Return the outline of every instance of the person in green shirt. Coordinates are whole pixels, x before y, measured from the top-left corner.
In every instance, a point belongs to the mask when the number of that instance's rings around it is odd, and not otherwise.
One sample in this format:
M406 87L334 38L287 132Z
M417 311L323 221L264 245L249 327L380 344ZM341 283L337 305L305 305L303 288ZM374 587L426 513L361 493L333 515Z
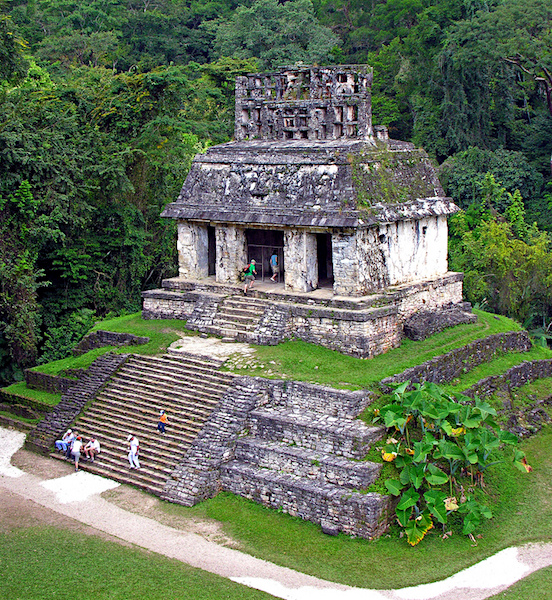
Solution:
M252 288L255 280L256 270L256 262L252 259L249 265L245 271L245 278L244 295L248 295L247 294L248 289Z

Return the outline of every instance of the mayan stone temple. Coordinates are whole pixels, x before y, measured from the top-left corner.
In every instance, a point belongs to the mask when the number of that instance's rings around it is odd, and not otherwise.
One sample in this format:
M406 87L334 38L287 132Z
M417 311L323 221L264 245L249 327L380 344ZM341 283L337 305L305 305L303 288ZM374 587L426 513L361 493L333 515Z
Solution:
M372 127L370 93L372 73L368 66L340 66L328 68L296 68L238 78L236 88L235 141L210 148L196 157L178 198L162 214L178 221L179 277L165 280L161 289L143 292L143 318L180 318L188 329L258 344L277 344L287 339L301 339L365 359L398 346L405 335L418 340L444 327L475 319L462 300L462 274L447 272L447 216L458 210L444 195L429 157L411 144L390 140L384 128ZM60 402L29 434L28 446L46 453L69 427L87 436L102 432L102 451L95 463L86 463L85 469L142 488L170 502L191 506L225 490L319 525L323 532L374 538L385 532L394 518L396 499L371 490L383 464L366 460L369 451L387 435L384 427L359 420L376 395L369 390L344 390L307 382L256 376L228 371L220 357L199 355L183 350L177 341L161 356L105 353L66 387ZM112 332L95 332L80 343L79 353L105 345L145 344L149 339ZM140 469L129 469L122 431L140 438ZM246 294L240 276L251 258L256 261L257 278ZM155 429L160 407L170 415L167 435L160 436ZM270 270L276 259L280 270Z
M163 281L163 289L144 292L143 318L186 318L188 328L260 344L275 344L285 339L301 339L360 357L372 357L400 344L407 322L414 314L460 305L462 297L462 274L447 271L447 216L459 210L444 194L428 155L411 144L390 139L385 128L372 125L371 106L372 69L366 65L286 68L278 72L238 77L236 84L235 141L215 146L196 157L178 199L166 207L162 216L178 220L179 277ZM253 288L245 298L238 278L250 259L256 260L257 279ZM276 253L281 270L275 283L271 282L270 257Z

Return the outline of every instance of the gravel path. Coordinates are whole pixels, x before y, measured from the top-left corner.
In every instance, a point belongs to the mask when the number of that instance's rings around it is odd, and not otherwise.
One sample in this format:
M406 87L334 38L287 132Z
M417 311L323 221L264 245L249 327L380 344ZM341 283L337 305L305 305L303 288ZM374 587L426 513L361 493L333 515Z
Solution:
M508 548L474 566L440 582L395 590L374 590L355 588L318 579L253 557L236 550L218 545L197 534L170 527L150 518L126 510L101 497L100 493L118 486L115 482L82 472L50 478L38 467L30 474L11 465L11 457L23 445L25 434L0 427L0 487L7 493L79 522L118 539L230 579L238 583L264 591L284 600L410 600L483 600L502 591L517 581L538 569L552 564L552 544L532 544L518 548ZM36 458L49 464L56 461ZM54 468L52 474L64 472Z

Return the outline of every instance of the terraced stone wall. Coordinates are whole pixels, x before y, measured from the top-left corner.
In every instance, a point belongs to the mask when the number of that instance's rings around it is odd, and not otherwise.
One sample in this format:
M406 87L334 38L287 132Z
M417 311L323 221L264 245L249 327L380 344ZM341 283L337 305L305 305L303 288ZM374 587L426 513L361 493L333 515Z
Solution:
M340 390L321 385L295 381L258 379L258 399L256 409L267 405L273 408L299 408L328 415L347 418L356 418L370 402L370 393L366 390L355 391L345 390Z
M387 391L391 391L389 385L409 381L413 383L432 382L437 384L449 382L462 374L470 371L482 363L487 362L499 355L509 352L525 352L530 350L532 344L528 335L525 331L496 334L473 342L426 362L421 365L408 369L394 376L383 379L380 384Z
M142 291L143 302L142 319L178 319L187 320L191 315L198 300L197 294L189 293L176 292L165 290Z
M100 330L87 334L72 351L75 356L84 354L94 349L109 346L129 346L140 345L148 343L150 339L149 337L142 337L127 333L114 332L103 330Z
M78 379L71 378L47 374L29 369L25 370L25 378L26 384L29 388L44 391L51 393L64 393L78 382Z
M392 514L392 501L386 496L368 493L361 493L345 488L338 493L327 481L335 481L337 485L346 472L361 487L366 483L374 466L349 460L339 454L360 458L366 452L363 444L343 449L354 438L347 435L347 430L363 427L354 418L370 401L368 391L339 390L313 384L246 377L239 377L227 392L181 463L175 469L165 487L163 499L189 506L215 495L223 489L254 499L262 503L319 523L327 533L344 532L369 538L376 537L385 531ZM294 409L302 411L305 420L310 415L330 415L343 418L342 426L332 429L331 442L338 453L324 467L324 478L316 479L309 476L292 484L277 472L278 464L272 465L268 471L261 471L268 478L261 489L246 472L227 472L226 464L234 459L240 440L244 441L260 427L259 413L253 414L256 409L263 410L272 409L277 420L278 410ZM286 470L295 460L298 475L304 466L305 453L294 455L297 450L290 446L284 450ZM287 420L285 438L292 439L294 425ZM296 425L298 438L305 435L305 422ZM256 462L258 458L253 447L249 444L247 452L253 453L252 462ZM313 428L313 435L321 431L319 422ZM312 452L311 470L318 454ZM259 455L266 451L259 447Z
M481 398L492 395L498 392L508 392L513 389L517 388L536 380L552 377L552 358L547 360L527 361L513 367L500 375L487 377L481 380L476 384L464 392L465 395L472 397L476 395Z

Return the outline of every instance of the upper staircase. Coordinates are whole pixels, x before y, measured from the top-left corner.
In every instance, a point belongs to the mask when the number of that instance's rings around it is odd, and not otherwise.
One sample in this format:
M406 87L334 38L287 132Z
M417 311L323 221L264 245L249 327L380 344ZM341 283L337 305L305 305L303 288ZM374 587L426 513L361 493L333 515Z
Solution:
M91 472L109 477L120 482L142 487L155 494L160 495L167 480L228 388L234 376L218 371L219 363L206 359L169 355L158 357L132 355L75 421L73 428L82 436L84 444L92 435L100 441L101 452L92 463L81 458L81 467ZM129 434L137 435L140 442L140 470L129 469L127 438ZM158 415L161 408L166 411L169 423L164 434L157 432Z
M256 332L264 313L270 304L270 302L262 299L244 296L238 296L234 295L225 298L220 304L211 325L206 328L207 332L228 338L232 338L238 341L251 342L257 342Z

